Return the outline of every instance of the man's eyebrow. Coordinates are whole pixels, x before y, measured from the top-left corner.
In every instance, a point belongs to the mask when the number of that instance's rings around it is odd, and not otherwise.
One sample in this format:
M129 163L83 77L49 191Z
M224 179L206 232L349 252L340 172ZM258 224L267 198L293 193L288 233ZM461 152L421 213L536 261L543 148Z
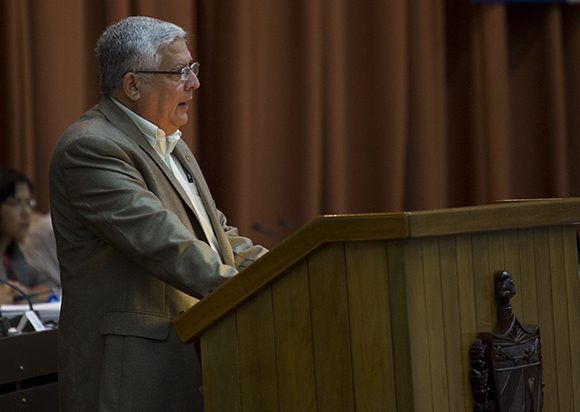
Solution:
M195 62L192 60L188 63L175 63L171 68L179 69L183 69L185 67L189 66Z

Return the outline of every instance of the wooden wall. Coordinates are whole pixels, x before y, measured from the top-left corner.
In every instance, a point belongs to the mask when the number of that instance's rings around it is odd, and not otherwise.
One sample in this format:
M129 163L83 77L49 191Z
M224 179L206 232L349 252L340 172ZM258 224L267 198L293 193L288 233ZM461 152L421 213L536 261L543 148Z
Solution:
M548 228L511 230L473 234L377 241L332 243L316 250L255 296L205 332L202 338L203 364L213 365L203 368L206 411L451 411L472 410L468 352L477 332L489 332L495 327L494 272L508 269L514 278L518 295L511 301L521 322L541 325L545 385L545 410L580 411L580 286L574 226L559 226Z

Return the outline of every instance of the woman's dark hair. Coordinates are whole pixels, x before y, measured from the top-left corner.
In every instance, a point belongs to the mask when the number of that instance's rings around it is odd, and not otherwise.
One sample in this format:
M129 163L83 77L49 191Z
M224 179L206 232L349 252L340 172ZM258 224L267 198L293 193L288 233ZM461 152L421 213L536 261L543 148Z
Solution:
M0 203L2 203L8 198L14 195L16 190L16 187L21 184L26 184L32 191L32 184L30 180L22 173L12 169L0 167Z

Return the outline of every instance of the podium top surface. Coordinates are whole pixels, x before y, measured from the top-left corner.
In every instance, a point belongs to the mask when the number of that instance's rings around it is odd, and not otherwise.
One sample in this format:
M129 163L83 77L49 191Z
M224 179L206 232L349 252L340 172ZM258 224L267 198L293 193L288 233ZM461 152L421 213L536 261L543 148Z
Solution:
M512 200L487 205L426 211L322 216L316 218L295 232L255 263L235 277L223 284L212 293L173 321L179 335L183 342L189 342L212 324L220 319L277 278L281 274L322 245L331 242L387 240L453 235L503 230L577 224L580 220L580 198L561 198L557 199Z

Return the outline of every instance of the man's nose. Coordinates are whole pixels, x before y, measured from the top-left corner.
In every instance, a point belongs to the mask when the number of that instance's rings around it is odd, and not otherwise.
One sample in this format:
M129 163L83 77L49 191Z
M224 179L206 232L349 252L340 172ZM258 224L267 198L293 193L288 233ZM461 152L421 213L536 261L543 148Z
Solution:
M192 73L187 81L185 85L186 90L190 90L191 89L195 90L199 88L200 87L200 83L198 77Z

